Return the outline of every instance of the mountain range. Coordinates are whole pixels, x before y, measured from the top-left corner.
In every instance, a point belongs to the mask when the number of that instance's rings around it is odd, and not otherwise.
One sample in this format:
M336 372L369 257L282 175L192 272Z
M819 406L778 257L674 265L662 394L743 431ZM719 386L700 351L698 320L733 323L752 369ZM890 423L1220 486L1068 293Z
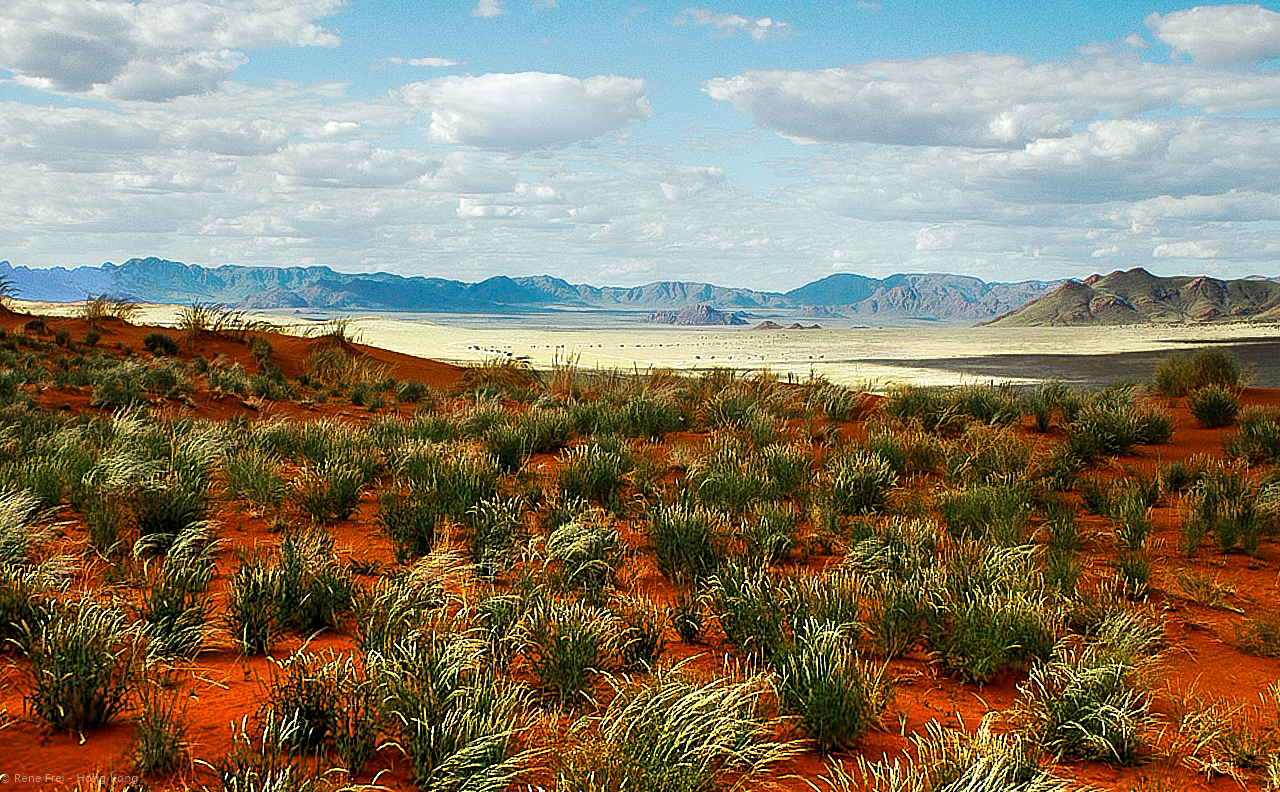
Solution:
M217 303L244 310L359 310L462 313L521 312L560 309L628 310L641 312L674 311L698 305L749 315L783 315L859 319L881 323L924 321L960 325L989 320L1055 290L1063 281L1025 281L1014 283L988 283L974 277L945 274L900 274L881 279L846 273L835 274L786 292L768 292L696 282L664 281L636 287L597 287L546 276L516 277L499 276L475 283L431 277L407 277L386 273L341 273L326 267L250 267L234 265L207 267L154 258L135 258L118 265L109 262L97 267L34 269L0 262L0 278L8 279L20 299L69 303L102 294L144 302L188 304L194 301Z
M1158 277L1140 268L1105 275L1094 275L1082 281L1066 281L1050 293L986 324L1000 326L1122 325L1153 323L1209 323L1227 321L1280 322L1280 282L1262 277L1233 280L1220 280L1204 276Z

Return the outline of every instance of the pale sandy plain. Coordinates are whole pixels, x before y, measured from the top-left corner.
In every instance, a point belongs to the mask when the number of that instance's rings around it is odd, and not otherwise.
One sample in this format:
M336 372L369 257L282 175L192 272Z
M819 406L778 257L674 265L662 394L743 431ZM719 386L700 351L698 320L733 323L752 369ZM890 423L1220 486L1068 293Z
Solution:
M1251 372L1255 386L1280 386L1280 325L1235 324L1185 326L1180 325L1064 328L920 327L758 331L748 328L672 328L625 322L609 328L561 329L531 325L526 316L512 327L470 326L464 317L456 324L351 315L347 329L359 342L413 355L464 364L509 357L525 360L541 370L570 360L583 369L614 369L640 373L659 368L694 370L722 367L753 371L767 369L784 378L804 379L812 375L877 391L902 383L933 385L998 382L1033 383L1053 378L1084 384L1102 384L1121 379L1146 379L1162 357L1206 344L1223 344L1240 358ZM136 322L173 326L180 306L146 305ZM319 322L272 315L254 316L301 334L313 329ZM34 313L63 314L76 312L76 304L28 304L21 306Z

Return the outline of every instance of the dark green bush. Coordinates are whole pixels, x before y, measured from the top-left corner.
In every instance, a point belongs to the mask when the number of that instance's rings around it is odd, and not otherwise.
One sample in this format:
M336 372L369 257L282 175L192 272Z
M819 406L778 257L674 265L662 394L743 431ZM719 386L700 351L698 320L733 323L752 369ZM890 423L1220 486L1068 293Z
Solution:
M178 342L172 337L164 333L156 331L149 333L144 337L143 344L144 348L154 354L161 355L174 356L178 354L179 350Z
M1209 385L1190 393L1188 397L1190 411L1202 428L1216 428L1229 425L1235 420L1240 408L1238 397L1234 390L1218 385Z

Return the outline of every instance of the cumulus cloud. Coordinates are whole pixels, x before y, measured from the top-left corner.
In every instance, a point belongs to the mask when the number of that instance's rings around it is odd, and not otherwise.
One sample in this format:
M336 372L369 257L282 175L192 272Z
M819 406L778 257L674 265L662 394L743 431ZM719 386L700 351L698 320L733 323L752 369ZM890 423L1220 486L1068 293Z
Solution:
M1216 114L1274 109L1280 90L1280 73L1248 74L1194 66L1145 63L1135 57L1091 57L1033 64L1018 56L981 53L958 53L906 61L874 61L849 67L812 71L787 70L753 71L705 83L706 93L752 115L760 126L796 140L836 143L863 142L907 145L946 145L1017 148L1040 138L1068 136L1075 126L1105 116L1129 118L1163 108L1196 108Z
M710 27L712 36L726 38L738 35L745 35L757 41L762 41L787 36L791 31L791 27L788 23L768 17L751 18L732 13L718 13L703 9L689 8L681 12L672 22L677 25L692 25Z
M187 0L143 0L137 3L120 0L10 0L0 21L0 65L13 72L17 81L37 89L71 93L95 93L110 99L160 100L210 91L247 60L242 51L280 46L337 46L338 38L314 22L337 11L341 0L252 0L232 4Z
M506 13L505 5L503 0L479 0L471 12L473 16L484 18L491 18L500 16Z
M1280 58L1280 13L1255 5L1218 5L1197 7L1165 14L1153 13L1144 21L1157 38L1178 53L1188 54L1198 63L1214 65L1252 63Z
M451 77L406 85L400 92L411 105L430 115L428 135L432 142L506 151L523 151L559 147L593 138L635 122L647 120L653 113L641 80L611 75L580 79L558 74L528 72L512 74L495 73L472 77Z

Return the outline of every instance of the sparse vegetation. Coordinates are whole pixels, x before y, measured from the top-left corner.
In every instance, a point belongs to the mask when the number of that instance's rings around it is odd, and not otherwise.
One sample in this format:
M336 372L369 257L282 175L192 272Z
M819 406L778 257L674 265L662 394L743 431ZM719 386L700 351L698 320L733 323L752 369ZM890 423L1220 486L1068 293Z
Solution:
M1275 408L1244 406L1229 429L1181 434L1211 400L1260 401L1228 361L1201 355L1182 397L1158 401L1134 384L1092 392L1062 384L898 389L885 400L817 379L792 383L764 372L588 372L571 362L542 373L517 360L495 360L451 381L422 382L363 353L342 322L309 339L279 337L218 306L193 306L179 336L102 319L99 348L75 340L84 319L12 319L0 339L0 636L26 716L0 729L41 730L60 745L98 726L133 719L130 761L156 784L168 773L233 790L388 785L459 791L554 786L572 790L743 790L777 780L778 761L800 750L838 754L814 785L835 790L1068 789L1054 762L1156 765L1176 783L1202 772L1260 788L1277 766L1277 711L1251 687L1232 699L1181 697L1159 684L1163 648L1181 659L1190 634L1228 631L1221 658L1280 655L1271 565L1280 513ZM196 737L209 729L208 705L235 721L232 750L215 759ZM1016 704L984 708L982 685L1020 686ZM942 727L961 711L987 713L976 729ZM906 755L873 764L860 755L868 743ZM204 666L229 662L244 672L208 674ZM916 703L939 710L935 724L923 723ZM225 647L268 658L226 657Z

